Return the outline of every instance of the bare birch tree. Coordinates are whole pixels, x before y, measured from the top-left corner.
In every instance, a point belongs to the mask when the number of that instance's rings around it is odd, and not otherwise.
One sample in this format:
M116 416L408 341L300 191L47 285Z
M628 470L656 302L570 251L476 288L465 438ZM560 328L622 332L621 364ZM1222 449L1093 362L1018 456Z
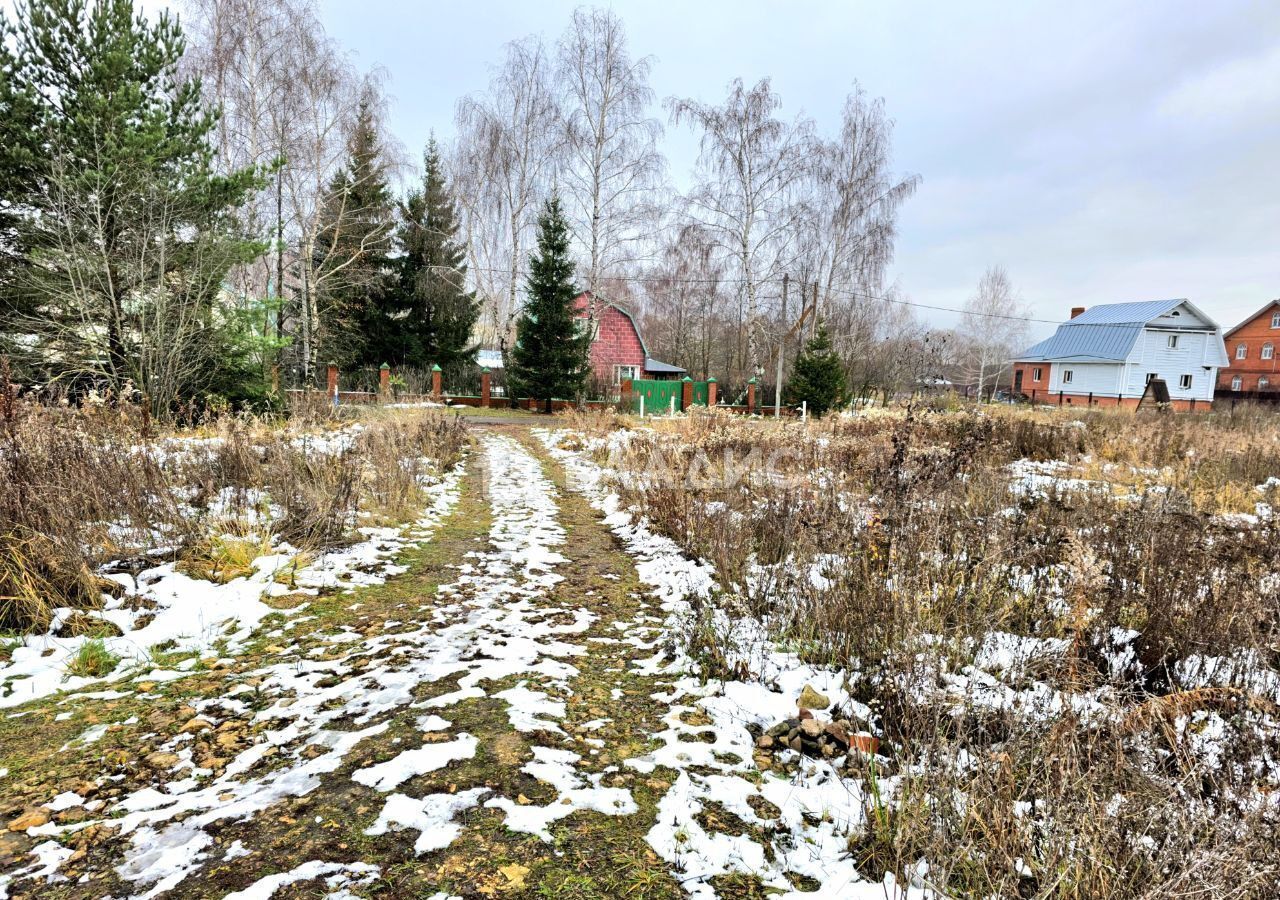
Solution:
M584 257L583 274L586 288L595 293L606 276L618 274L644 252L641 242L652 235L661 212L655 196L665 163L657 145L662 130L659 122L647 114L654 97L648 85L651 57L633 59L628 51L624 26L620 18L610 10L580 8L574 12L568 29L559 43L558 73L563 92L565 151L562 184L571 225ZM593 301L587 315L594 320L596 311Z
M542 40L533 37L507 45L505 61L493 76L486 92L459 100L455 115L458 134L452 171L459 194L463 228L474 273L487 269L496 276L486 303L487 323L501 343L518 308L517 295L524 258L539 204L555 176L563 131L553 86L554 72Z
M812 142L812 123L802 118L787 123L776 115L781 103L766 77L748 89L740 79L733 80L724 103L717 105L690 99L671 98L667 102L674 125L688 123L701 133L697 184L687 199L688 214L708 229L736 262L741 300L745 310L749 365L754 371L763 369L760 343L762 285L780 278L797 236L803 208L798 193L809 170L808 157Z
M897 233L897 214L903 203L913 195L920 183L919 176L896 177L891 171L892 121L886 116L882 100L870 100L857 84L845 100L839 137L817 144L816 167L809 199L809 237L806 241L811 269L806 277L819 284L818 307L813 314L814 322L823 317L823 309L843 297L853 302L881 292L886 268L892 260Z
M971 378L975 378L979 397L984 396L989 376L995 386L1000 376L1008 367L1010 358L1019 350L1028 333L1030 312L1017 293L1005 267L993 264L984 272L973 295L966 301L958 334L965 344L966 374Z

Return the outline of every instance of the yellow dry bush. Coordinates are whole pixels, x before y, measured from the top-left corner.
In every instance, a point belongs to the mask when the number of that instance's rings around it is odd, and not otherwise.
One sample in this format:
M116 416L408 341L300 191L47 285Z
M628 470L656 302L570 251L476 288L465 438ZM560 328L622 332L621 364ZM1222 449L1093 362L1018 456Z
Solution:
M250 535L239 536L223 534L205 536L183 550L183 559L178 563L177 569L191 577L223 584L252 573L254 560L272 552L270 536Z

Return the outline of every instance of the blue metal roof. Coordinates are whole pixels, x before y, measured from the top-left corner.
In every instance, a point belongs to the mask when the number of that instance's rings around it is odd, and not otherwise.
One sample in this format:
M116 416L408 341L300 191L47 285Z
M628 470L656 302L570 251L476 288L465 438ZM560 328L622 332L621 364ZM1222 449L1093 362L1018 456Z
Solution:
M1127 359L1144 327L1153 320L1164 316L1183 304L1194 314L1208 323L1208 327L1188 326L1188 330L1216 331L1216 326L1184 299L1173 299L1097 305L1059 326L1055 334L1029 348L1015 358L1025 361L1098 362L1122 362ZM1227 365L1225 352L1219 347L1216 356L1221 358L1215 365Z
M1065 324L1070 325L1094 325L1107 324L1144 325L1153 319L1166 314L1187 301L1183 299L1130 302L1098 305L1088 309Z
M1028 361L1062 361L1089 362L1124 361L1127 357L1143 328L1142 324L1109 325L1085 323L1076 324L1081 316L1069 323L1060 325L1056 333L1018 355L1017 359Z

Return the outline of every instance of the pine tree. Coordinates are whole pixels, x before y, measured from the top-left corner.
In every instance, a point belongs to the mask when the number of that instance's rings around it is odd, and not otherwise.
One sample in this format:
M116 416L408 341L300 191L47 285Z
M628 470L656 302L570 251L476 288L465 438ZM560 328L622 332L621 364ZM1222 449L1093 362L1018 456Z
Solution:
M253 168L218 175L210 139L218 115L202 107L200 82L178 76L185 42L177 22L165 12L150 21L135 12L131 0L41 0L19 5L13 23L4 21L6 51L0 54L0 199L8 218L4 308L31 313L5 327L20 328L38 338L26 362L53 375L68 373L119 388L129 382L148 394L160 412L165 402L204 383L208 362L220 354L216 304L227 269L257 256L263 245L242 233L232 214L263 181Z
M402 207L399 239L402 255L399 260L399 286L397 302L397 326L387 345L380 350L385 361L398 365L407 363L424 368L436 363L447 371L473 356L476 348L469 342L480 309L474 291L467 291L465 251L456 238L458 226L456 209L443 174L439 148L432 137L424 155L424 175L421 189L410 192Z
M516 343L510 354L509 371L516 393L543 400L545 412L551 413L553 398L573 398L582 391L588 371L589 333L580 328L573 311L573 302L577 292L573 284L574 266L569 253L569 230L557 196L546 202L538 221L537 250L530 258L530 273L527 283L528 300L517 323Z
M825 325L820 325L815 335L807 344L795 363L792 377L788 385L789 402L796 404L805 401L809 413L820 416L830 410L844 405L848 397L843 363L833 347Z
M320 302L321 355L342 365L382 363L377 354L389 343L393 331L394 273L390 257L394 230L393 200L387 180L373 109L367 101L361 103L349 140L347 165L333 177L323 200L324 223L316 246L317 278L323 285Z

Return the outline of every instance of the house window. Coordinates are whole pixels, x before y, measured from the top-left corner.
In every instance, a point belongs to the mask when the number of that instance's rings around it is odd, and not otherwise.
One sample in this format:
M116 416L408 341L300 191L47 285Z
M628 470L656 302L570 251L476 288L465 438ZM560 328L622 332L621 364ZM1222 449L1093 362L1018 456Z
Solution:
M1158 377L1158 373L1146 373L1145 383L1149 384L1152 380Z
M1271 328L1280 328L1280 312L1276 312L1272 314L1271 323Z
M1238 360L1243 360L1247 358L1247 348L1245 344L1242 343L1237 345L1235 352L1235 358Z
M621 384L622 380L630 379L635 379L638 377L637 366L633 365L616 365L614 368L614 384Z
M1231 390L1236 391L1242 390L1242 379L1239 375L1232 378L1231 385Z
M1073 370L1064 370L1062 373L1062 382L1065 384L1070 384L1073 380Z
M1269 384L1269 379L1265 376L1259 378L1257 387L1260 391L1268 388Z
M1179 385L1181 390L1189 390L1192 386L1192 374L1184 374L1180 376Z
M1178 345L1178 335L1169 335L1167 341L1167 345L1169 349L1177 349Z
M1268 342L1263 345L1261 351L1261 358L1264 360L1269 360L1273 358L1274 354L1274 348L1272 344Z
M1040 382L1042 377L1042 368L1033 368L1032 373L1032 378L1033 382Z

